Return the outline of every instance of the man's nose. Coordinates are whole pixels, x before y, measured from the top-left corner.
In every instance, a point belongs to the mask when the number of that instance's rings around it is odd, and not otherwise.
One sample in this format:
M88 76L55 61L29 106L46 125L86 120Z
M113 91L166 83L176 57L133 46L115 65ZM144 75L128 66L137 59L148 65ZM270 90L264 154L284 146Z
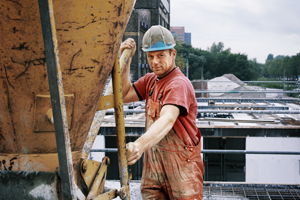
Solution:
M159 62L159 61L158 57L154 56L153 60L153 64L158 64Z

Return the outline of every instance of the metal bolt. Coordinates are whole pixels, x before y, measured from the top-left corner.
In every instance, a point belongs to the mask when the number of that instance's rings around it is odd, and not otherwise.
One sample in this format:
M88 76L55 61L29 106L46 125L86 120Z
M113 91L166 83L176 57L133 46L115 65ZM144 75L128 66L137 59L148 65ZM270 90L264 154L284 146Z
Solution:
M122 187L117 193L120 198L123 199L127 196L126 192Z
M191 148L190 151L193 151L193 148Z
M102 159L102 163L106 163L104 164L108 165L110 164L110 159L107 157L103 157Z
M190 159L187 159L187 162L190 162Z
M86 161L83 161L82 166L82 171L83 173L87 171L87 166L88 168Z
M184 147L185 150L187 150L187 147Z

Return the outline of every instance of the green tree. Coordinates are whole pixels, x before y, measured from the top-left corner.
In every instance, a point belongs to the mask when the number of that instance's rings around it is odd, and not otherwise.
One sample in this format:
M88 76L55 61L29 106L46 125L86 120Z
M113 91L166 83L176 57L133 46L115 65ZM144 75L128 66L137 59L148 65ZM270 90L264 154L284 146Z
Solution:
M220 42L216 45L217 44L213 43L210 49L210 52L214 54L215 54L219 53L223 51L224 45L222 42Z
M269 54L266 60L266 61L273 60L274 60L274 58L273 54Z
M298 55L294 56L293 55L289 61L289 63L286 71L288 76L295 80L297 78L297 74L300 63L300 56Z
M248 60L248 56L244 54L232 54L230 48L224 50L224 44L221 42L217 43L219 44L213 43L210 49L205 50L194 48L190 45L184 44L178 44L174 47L177 51L176 65L180 67L184 73L185 71L186 61L188 58L189 66L189 78L192 80L197 79L201 79L201 69L203 68L204 79L209 79L226 74L231 73L235 75L242 80L247 80L258 79L258 77L266 71L267 71L262 64L256 62L256 60Z

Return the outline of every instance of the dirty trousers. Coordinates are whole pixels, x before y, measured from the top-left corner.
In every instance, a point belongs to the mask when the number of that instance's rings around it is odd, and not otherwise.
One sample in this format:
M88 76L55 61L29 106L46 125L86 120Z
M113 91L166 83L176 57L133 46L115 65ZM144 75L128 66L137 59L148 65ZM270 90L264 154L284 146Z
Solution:
M172 129L160 142L151 148L144 153L144 162L141 186L142 199L153 200L177 199L180 200L202 200L203 196L203 174L204 170L200 152L201 150L201 142L196 146L189 146L185 145L175 132Z

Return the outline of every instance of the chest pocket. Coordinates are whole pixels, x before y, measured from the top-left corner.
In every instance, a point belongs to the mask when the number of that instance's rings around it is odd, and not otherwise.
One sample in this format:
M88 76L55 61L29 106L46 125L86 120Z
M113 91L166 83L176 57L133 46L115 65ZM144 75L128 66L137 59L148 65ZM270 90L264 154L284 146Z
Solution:
M160 112L161 106L159 101L154 102L153 100L149 98L147 102L147 115L153 119L154 120L160 117Z

